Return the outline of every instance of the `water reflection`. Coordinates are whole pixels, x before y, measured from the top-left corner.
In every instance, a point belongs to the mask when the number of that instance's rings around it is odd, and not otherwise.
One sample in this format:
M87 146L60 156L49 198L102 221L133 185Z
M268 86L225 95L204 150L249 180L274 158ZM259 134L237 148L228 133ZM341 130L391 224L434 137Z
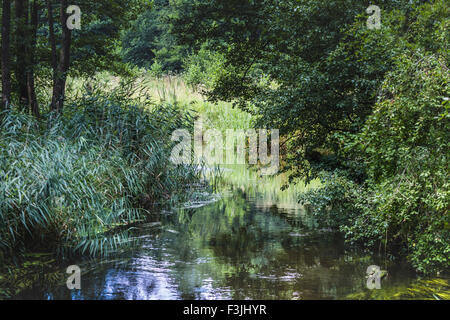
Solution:
M51 289L38 286L21 294L20 298L45 299L331 299L342 298L351 293L365 290L365 273L368 265L385 263L370 256L355 252L345 252L342 238L327 230L314 231L314 222L303 215L301 208L293 202L286 205L276 204L276 199L268 201L266 196L255 188L232 187L227 197L205 207L194 209L184 209L162 215L157 223L142 225L137 235L142 237L142 245L135 251L114 260L79 262L82 271L82 290L70 292L64 284ZM390 266L390 279L382 285L390 286L412 280L412 275L397 266Z

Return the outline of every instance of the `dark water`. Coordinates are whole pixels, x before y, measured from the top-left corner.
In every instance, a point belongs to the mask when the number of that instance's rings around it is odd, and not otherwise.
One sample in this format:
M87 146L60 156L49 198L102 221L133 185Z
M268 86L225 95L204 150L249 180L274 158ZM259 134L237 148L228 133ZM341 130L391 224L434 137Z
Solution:
M137 250L113 258L78 262L82 270L81 290L68 290L64 282L54 286L38 282L32 289L26 290L15 298L38 299L342 299L353 293L369 291L366 287L366 269L374 264L388 270L389 277L382 281L382 290L390 291L398 286L405 287L417 278L412 272L398 263L389 262L373 254L345 250L342 238L327 230L314 231L314 223L304 215L302 209L295 205L278 205L266 199L268 195L249 188L234 187L218 201L198 209L183 209L161 215L153 222L139 227L138 236L141 242Z

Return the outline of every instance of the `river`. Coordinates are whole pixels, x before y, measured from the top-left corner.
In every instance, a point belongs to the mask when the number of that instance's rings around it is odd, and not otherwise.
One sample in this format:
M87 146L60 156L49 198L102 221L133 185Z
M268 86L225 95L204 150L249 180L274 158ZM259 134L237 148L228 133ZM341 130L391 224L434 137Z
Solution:
M113 257L80 261L76 263L81 267L81 290L68 290L64 282L53 284L38 281L30 288L21 292L15 299L280 299L411 298L411 290L421 290L415 297L422 298L441 298L448 294L448 279L439 278L419 280L418 276L403 263L389 260L382 254L347 249L340 235L329 230L318 229L295 199L298 190L294 188L281 192L279 178L263 178L242 167L232 172L225 187L221 189L219 200L200 207L182 208L161 212L151 221L138 227L136 235L140 242L134 249ZM381 283L381 290L367 290L366 270L371 265L377 265L388 271L388 275ZM433 293L429 286L435 281L445 293Z

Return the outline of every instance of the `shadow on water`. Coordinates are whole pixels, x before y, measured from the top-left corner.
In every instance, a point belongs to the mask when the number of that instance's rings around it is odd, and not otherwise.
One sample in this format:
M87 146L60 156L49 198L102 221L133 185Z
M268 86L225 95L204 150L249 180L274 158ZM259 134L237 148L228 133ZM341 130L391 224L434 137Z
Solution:
M23 291L17 298L36 299L344 299L353 294L355 299L386 298L383 293L390 294L388 298L411 285L416 279L415 274L399 263L387 262L380 258L367 253L345 250L343 238L329 230L316 230L313 220L309 219L295 200L295 190L279 192L280 181L265 180L244 170L237 170L228 179L228 186L220 200L200 208L190 209L180 209L161 215L157 221L139 226L136 236L142 241L138 249L113 259L101 259L79 262L82 272L81 290L68 290L64 282L51 288L39 282L31 289ZM382 283L382 289L377 291L379 296L373 297L366 287L366 271L368 266L374 264L387 268L390 274ZM448 291L448 281L444 279L441 283ZM434 298L430 295L418 298ZM408 297L400 294L397 298Z

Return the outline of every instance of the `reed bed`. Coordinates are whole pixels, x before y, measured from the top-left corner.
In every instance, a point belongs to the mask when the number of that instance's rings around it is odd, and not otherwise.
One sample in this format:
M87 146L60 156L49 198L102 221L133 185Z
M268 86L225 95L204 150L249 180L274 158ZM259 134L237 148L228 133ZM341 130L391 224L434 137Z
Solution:
M133 91L123 84L105 93L99 87L85 89L82 96L72 97L61 116L50 114L43 116L47 121L38 122L32 117L18 113L14 109L0 114L0 261L9 260L28 250L51 250L63 256L75 254L94 255L107 255L130 242L128 235L132 224L146 219L152 205L170 202L187 196L187 185L199 180L199 175L194 166L175 166L168 160L173 144L170 140L171 132L176 129L191 126L193 122L188 112L179 109L176 104L164 103L151 106L133 99Z

